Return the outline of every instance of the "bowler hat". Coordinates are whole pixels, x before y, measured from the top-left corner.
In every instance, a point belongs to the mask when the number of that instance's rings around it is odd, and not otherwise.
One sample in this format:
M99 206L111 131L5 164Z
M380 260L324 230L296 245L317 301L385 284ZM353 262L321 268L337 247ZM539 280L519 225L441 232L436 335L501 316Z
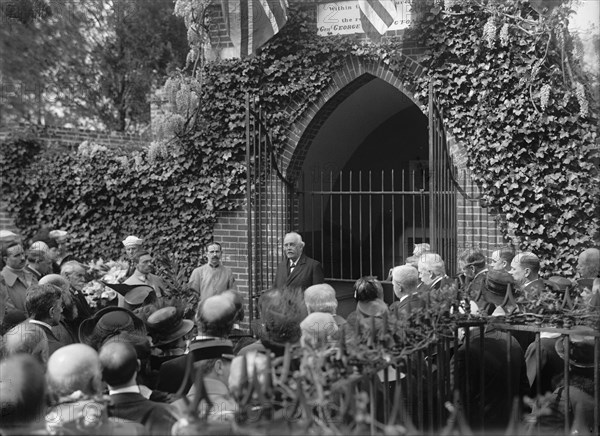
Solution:
M160 309L151 314L146 321L150 335L153 337L153 345L158 346L170 343L182 337L187 334L193 329L194 325L193 321L187 319L183 319L183 313L173 306L169 306Z
M113 289L123 296L126 303L132 306L141 305L151 292L154 292L154 288L148 285L144 285L138 284L134 285L124 284L114 284L102 282L107 286Z
M485 295L488 301L497 305L503 302L507 291L508 285L514 285L514 280L511 274L503 270L492 270L487 272L486 278Z
M127 309L114 306L109 306L95 313L92 317L87 319L82 322L79 328L79 341L95 348L99 347L108 337L113 336L125 331L132 332L136 332L146 336L146 330L144 322Z
M570 341L569 354L568 358L571 365L580 368L594 368L594 336L576 335L570 335ZM555 349L558 355L565 361L565 357L564 340L560 339L555 342Z

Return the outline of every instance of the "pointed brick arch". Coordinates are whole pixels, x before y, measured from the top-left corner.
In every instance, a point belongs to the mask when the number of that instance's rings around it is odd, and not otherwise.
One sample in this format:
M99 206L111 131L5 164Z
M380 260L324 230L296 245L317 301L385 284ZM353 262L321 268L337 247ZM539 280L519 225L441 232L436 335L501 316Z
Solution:
M427 106L418 100L415 96L414 82L423 72L423 67L416 61L406 56L400 57L405 66L402 70L411 74L404 77L395 72L383 61L376 62L366 61L353 56L348 59L346 63L334 76L332 82L304 112L302 116L294 123L290 130L287 142L283 150L284 164L284 172L289 180L295 180L298 176L309 148L314 138L328 118L345 99L364 85L371 81L379 78L394 86L407 98L420 108L426 116L428 115Z

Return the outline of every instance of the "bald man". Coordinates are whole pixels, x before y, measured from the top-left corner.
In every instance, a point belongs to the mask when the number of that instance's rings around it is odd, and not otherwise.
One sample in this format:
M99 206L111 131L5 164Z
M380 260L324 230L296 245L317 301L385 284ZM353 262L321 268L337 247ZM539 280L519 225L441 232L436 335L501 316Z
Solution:
M170 434L173 425L177 419L173 408L165 404L156 403L145 398L141 393L136 378L141 366L134 347L128 342L107 342L100 350L99 355L103 379L108 386L111 404L108 408L108 416L142 423L150 435Z
M92 347L82 344L71 344L61 348L51 355L48 361L46 377L51 401L53 406L46 415L47 430L53 434L80 434L82 426L89 427L95 427L96 434L143 434L148 431L140 424L108 421L105 404L98 402L94 399L102 394L102 370L98 353Z
M200 303L196 314L196 324L200 333L192 342L189 348L194 357L194 362L216 358L230 351L224 351L232 347L232 342L228 339L238 314L235 305L230 297L221 294L207 298ZM184 393L189 390L192 384L192 380L184 380L187 355L183 355L162 364L159 373L156 390L173 393L177 392L181 385L185 383Z
M46 406L45 402L46 384L43 365L33 357L26 354L18 354L7 358L0 362L0 431L1 435L45 434L44 429L45 422L44 417Z
M8 356L24 353L32 356L45 366L48 360L50 353L48 340L46 335L41 327L27 322L23 322L12 328L3 336L4 342L4 353Z

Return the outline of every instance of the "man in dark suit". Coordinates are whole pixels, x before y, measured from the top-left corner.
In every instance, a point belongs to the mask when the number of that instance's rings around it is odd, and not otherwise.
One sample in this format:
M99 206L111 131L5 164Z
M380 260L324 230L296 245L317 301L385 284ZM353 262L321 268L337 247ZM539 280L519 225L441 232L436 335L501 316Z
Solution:
M176 393L183 384L183 394L187 393L192 385L192 377L185 378L186 366L190 353L194 362L216 358L224 354L230 354L233 346L232 342L228 339L238 315L235 305L228 296L221 294L207 298L200 303L196 315L196 322L199 332L198 336L194 338L189 347L189 353L175 358L165 362L160 366L156 389L167 393Z
M57 287L50 284L41 285L37 284L30 287L27 292L25 303L27 311L30 317L26 322L34 324L42 329L48 341L49 355L65 345L55 335L52 328L58 325L62 319L63 305L62 291Z
M323 283L324 281L324 274L320 262L310 258L303 254L304 243L301 236L295 232L291 232L285 235L283 246L286 260L279 264L276 274L275 281L275 287L280 289L287 288L299 288L303 290L313 285Z
M144 425L149 434L156 434L161 435L170 434L173 424L177 421L176 412L171 406L161 403L157 403L147 399L141 394L136 379L137 374L140 369L140 361L133 346L129 342L116 341L107 343L99 350L99 355L103 379L108 385L111 403L108 407L108 417L118 418L140 423Z
M534 253L528 252L522 252L517 254L516 254L511 263L511 268L510 273L513 277L520 290L529 301L536 300L545 290L544 282L540 279L538 275L540 268L540 260Z
M66 318L70 320L69 327L73 332L78 332L79 326L83 320L91 317L94 312L81 291L86 283L86 270L78 261L69 261L62 265L61 270L61 275L67 279L70 283L70 290L72 297L73 304L72 307L67 307L68 315Z
M419 281L417 269L409 265L396 266L392 271L392 275L393 289L396 296L399 300L391 304L389 310L397 316L407 317L413 311L420 308L425 308L426 302L421 298L421 294L417 289Z

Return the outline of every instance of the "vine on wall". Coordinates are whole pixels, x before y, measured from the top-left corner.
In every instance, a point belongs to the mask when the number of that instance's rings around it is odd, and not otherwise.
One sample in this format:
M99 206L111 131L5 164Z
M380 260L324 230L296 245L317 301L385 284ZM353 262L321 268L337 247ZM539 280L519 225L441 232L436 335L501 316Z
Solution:
M597 136L597 105L587 103L586 82L574 58L564 22L569 12L563 6L544 16L537 14L526 1L483 4L467 1L447 3L445 10L438 4L416 1L414 9L420 9L419 20L408 36L419 40L425 49L422 63L426 71L420 78L412 76L401 61L402 41L395 39L365 44L346 36L318 37L308 14L300 8L292 7L287 25L254 58L194 64L201 72L181 72L170 79L162 90L171 107L156 127L161 139L152 144L144 155L118 156L114 152L98 150L70 156L39 155L34 159L21 159L23 173L9 169L3 179L3 190L19 226L28 237L44 222L73 232L76 251L82 256L116 256L122 237L130 233L146 238L157 251L178 253L182 264L189 270L198 263L201 247L210 239L217 211L235 209L245 189L245 95L260 99L274 145L281 147L286 141L286 131L332 80L349 56L385 62L400 76L417 85L420 101L427 101L430 80L444 106L448 131L465 146L473 174L484 190L486 202L506 217L506 232L523 249L531 249L545 259L545 267L556 272L572 273L578 251L592 244L599 230L597 170L590 164ZM0 158L10 160L22 143L12 141L0 151Z

